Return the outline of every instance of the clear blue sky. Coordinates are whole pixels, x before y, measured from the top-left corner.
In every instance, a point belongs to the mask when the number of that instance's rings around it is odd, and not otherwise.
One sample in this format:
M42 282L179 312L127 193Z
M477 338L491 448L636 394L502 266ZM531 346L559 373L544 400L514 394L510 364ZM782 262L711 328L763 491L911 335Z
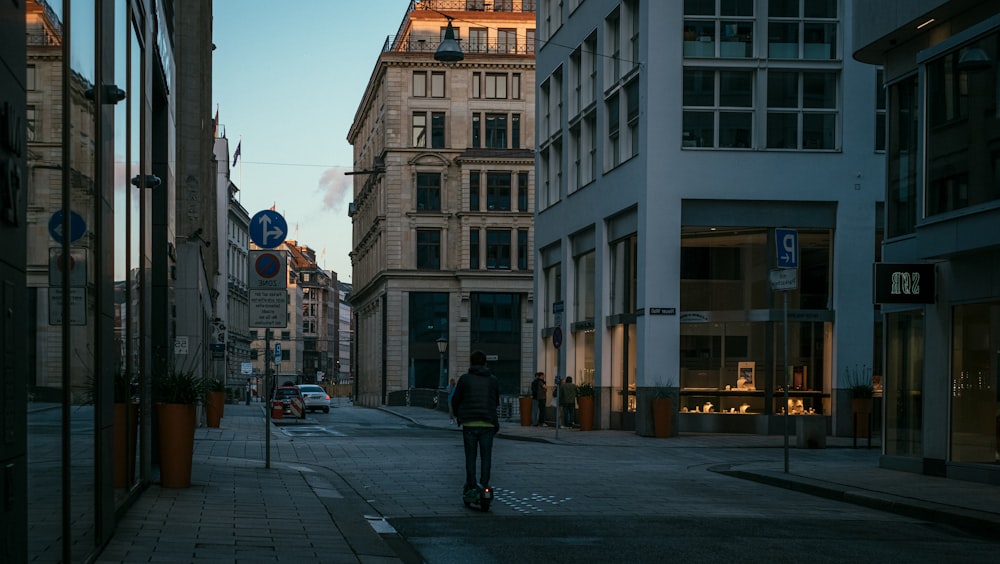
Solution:
M351 281L351 224L346 205L352 200L352 177L343 174L352 168L353 152L345 137L386 37L396 33L410 0L300 0L290 3L259 0L214 0L213 113L218 106L220 130L229 140L231 153L241 144L240 164L232 170L232 179L240 189L240 201L251 215L273 205L287 220L290 238L315 249L321 267L336 271L340 281Z

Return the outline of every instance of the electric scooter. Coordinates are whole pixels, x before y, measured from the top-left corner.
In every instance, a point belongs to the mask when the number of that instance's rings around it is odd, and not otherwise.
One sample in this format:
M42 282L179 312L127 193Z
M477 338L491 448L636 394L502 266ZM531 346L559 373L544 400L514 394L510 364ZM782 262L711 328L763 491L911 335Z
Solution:
M483 486L477 483L475 487L466 490L463 494L463 502L465 506L470 508L476 505L482 512L488 512L491 503L493 499L493 490L488 486Z

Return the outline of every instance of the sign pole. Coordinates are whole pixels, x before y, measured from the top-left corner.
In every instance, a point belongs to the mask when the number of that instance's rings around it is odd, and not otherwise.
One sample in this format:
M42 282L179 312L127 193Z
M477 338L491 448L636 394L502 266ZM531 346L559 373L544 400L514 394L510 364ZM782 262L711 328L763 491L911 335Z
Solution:
M271 374L270 365L268 361L268 356L270 345L270 330L265 328L265 345L263 350L265 370L264 385L265 390L262 390L260 394L265 403L264 415L265 427L265 451L266 455L265 468L269 469L271 456L270 447L270 435L271 399L270 395L265 397L263 391L270 391L270 387L269 383Z
M788 313L788 292L786 289L783 293L784 311L783 315L784 365L784 376L783 380L784 396L784 472L789 474L789 389L789 372L788 368L789 358L788 344L789 340Z

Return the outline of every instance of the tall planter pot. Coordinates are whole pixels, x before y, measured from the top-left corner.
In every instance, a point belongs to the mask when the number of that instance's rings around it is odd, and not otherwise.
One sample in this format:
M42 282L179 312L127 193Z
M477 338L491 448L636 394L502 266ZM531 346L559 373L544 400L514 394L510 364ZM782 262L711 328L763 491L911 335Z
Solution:
M855 438L863 438L869 435L874 402L872 398L851 398L851 404Z
M525 397L523 396L519 398L519 409L521 426L531 426L532 412L532 403L533 401L531 397Z
M655 437L660 438L666 438L672 436L673 399L669 397L663 397L659 398L654 398L652 402L654 433Z
M206 394L206 411L207 427L220 428L221 420L224 414L224 410L226 395L225 391L211 391Z
M194 433L196 422L196 404L157 404L157 410L159 433L161 486L165 488L190 488L194 442Z
M594 416L594 398L590 396L577 397L578 407L579 427L581 431L588 431L593 430Z
M113 432L114 440L114 463L113 483L115 488L127 488L134 480L134 475L138 429L138 406L132 403L116 402L114 406Z

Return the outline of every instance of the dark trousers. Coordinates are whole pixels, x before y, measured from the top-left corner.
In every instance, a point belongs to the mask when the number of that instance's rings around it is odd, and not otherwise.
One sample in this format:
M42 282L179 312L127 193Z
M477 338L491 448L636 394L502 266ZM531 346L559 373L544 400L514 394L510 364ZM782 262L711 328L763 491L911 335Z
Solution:
M491 476L491 463L493 443L496 430L492 427L477 427L463 426L463 438L466 468L466 476L465 489L472 489L476 484L476 464L477 450L480 458L481 467L479 483L484 486L488 486Z
M537 417L536 425L540 426L544 424L545 420L546 408L546 399L535 399L534 401Z
M576 409L575 404L562 404L563 416L563 423L565 427L570 427L574 424L575 418L575 413Z

